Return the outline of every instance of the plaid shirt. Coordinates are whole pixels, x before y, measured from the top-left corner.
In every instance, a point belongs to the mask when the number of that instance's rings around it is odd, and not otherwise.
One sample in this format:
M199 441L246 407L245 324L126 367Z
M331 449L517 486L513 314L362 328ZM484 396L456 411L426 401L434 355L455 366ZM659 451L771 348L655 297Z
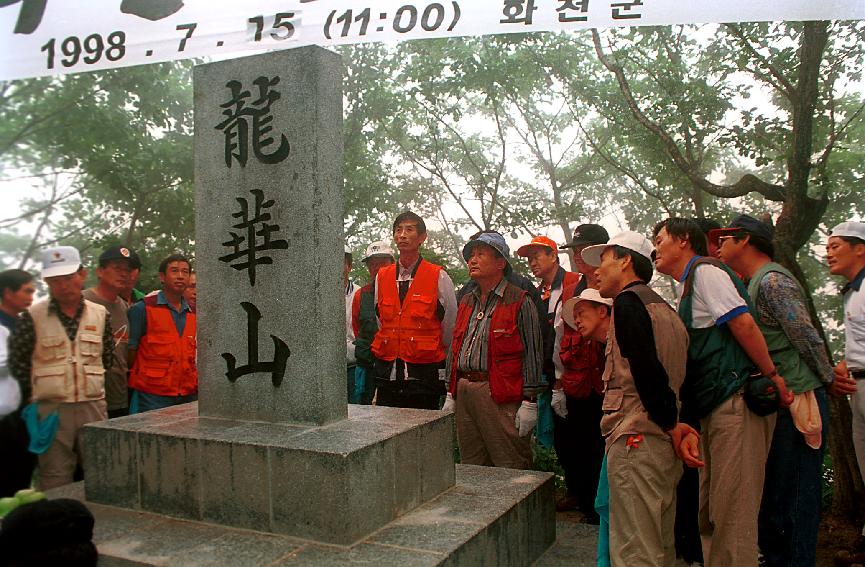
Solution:
M32 391L31 382L32 354L35 346L36 336L35 324L29 312L25 310L18 320L14 333L9 338L8 364L10 372L20 384L22 395L22 405L29 403ZM64 314L56 300L51 298L48 308L48 313L57 316L63 326L70 341L75 341L84 307L83 298L74 316L70 317ZM114 357L114 344L110 321L110 316L107 311L102 340L102 357L103 367L107 369L112 366Z

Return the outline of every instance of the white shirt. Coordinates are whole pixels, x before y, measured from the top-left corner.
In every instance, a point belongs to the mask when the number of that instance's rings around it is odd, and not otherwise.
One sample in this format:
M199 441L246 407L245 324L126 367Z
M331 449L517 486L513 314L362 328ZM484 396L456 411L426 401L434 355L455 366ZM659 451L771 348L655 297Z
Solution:
M721 325L741 314L748 312L747 303L739 294L735 286L726 272L720 268L709 264L698 264L694 276L692 294L692 328L707 328ZM689 264L682 281L677 284L677 295L680 304L684 288L684 280L693 264Z
M852 284L844 296L844 318L846 343L845 348L845 359L849 370L865 370L865 282L858 280L859 285L857 290Z
M349 281L345 290L346 312L346 360L348 367L356 364L354 339L356 338L353 331L352 320L352 306L355 294L360 290L353 282Z
M7 343L10 332L5 326L0 325L0 417L4 417L17 409L21 400L21 394L20 387L16 379L12 377L8 369L8 363Z

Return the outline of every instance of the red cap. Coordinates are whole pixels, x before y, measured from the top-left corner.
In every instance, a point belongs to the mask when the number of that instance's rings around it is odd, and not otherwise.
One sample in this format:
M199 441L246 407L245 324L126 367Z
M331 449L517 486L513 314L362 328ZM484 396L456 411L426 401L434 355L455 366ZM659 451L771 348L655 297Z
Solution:
M518 256L527 257L530 247L535 246L546 247L558 254L558 244L548 237L544 236L538 236L533 238L529 244L521 246L517 251Z

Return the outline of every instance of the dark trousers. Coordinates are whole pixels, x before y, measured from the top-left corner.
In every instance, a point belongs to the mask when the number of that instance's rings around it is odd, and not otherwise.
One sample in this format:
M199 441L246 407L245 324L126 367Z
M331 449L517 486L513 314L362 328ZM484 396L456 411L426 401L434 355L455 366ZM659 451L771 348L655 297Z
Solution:
M444 362L425 364L414 364L410 363L406 365L399 359L393 362L376 359L374 367L377 405L385 406L435 410L440 409L442 397L446 394L446 387L444 382L439 379L438 371L445 366ZM396 366L396 380L390 380L395 364Z
M31 486L33 472L37 463L37 456L28 450L29 436L20 412L16 411L0 419L0 473L0 497L6 497L13 496L17 491Z
M677 487L676 518L674 530L677 555L689 563L703 563L702 545L698 522L699 502L699 476L698 469L689 467L683 465L684 471Z
M604 455L604 442L600 429L602 397L593 391L587 399L577 399L566 395L567 415L564 419L554 414L554 443L558 460L564 471L568 494L577 499L579 509L589 521L597 522L598 516L594 508L600 471Z
M814 565L816 560L816 548L822 501L822 465L829 425L828 404L825 389L820 388L814 391L820 411L822 422L822 442L819 449L813 449L806 444L803 435L797 430L788 409L779 410L766 467L766 475L759 517L758 544L768 566L802 567Z

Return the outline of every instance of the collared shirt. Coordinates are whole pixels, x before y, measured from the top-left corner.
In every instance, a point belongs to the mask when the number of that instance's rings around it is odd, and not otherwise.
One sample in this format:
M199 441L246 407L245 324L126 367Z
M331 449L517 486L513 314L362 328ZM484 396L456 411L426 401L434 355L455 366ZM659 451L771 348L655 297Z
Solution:
M865 267L854 278L851 282L844 287L844 301L845 345L845 359L848 369L865 370L865 289L862 284L865 279Z
M132 306L128 312L129 320L129 336L128 349L137 349L142 336L147 333L146 324L146 307L144 301L139 301ZM157 295L157 304L167 306L171 314L179 336L182 336L186 323L187 313L191 312L191 308L185 299L181 296L181 305L179 311L169 303L164 293L161 289Z
M471 293L472 310L465 336L459 354L458 369L464 371L488 371L489 329L493 312L501 302L508 282L504 278L488 293L485 303L481 304L481 288L475 288ZM523 396L532 398L543 387L541 370L542 358L542 343L537 311L532 301L526 296L517 313L517 325L524 348L523 369ZM446 374L450 376L452 360L448 356Z
M453 330L457 313L457 305L454 284L449 276L443 268L439 273L437 291L442 333L442 343L446 349L450 346L453 335ZM397 283L401 299L404 298L416 270L422 258L420 256L417 261L408 268L404 267L401 262L397 261ZM376 277L376 281L374 298L376 307L378 303L378 280L380 273Z
M14 332L9 339L8 367L11 373L20 384L22 395L22 403L28 403L31 393L31 379L32 355L36 339L36 331L34 322L28 310L24 311L19 318ZM48 314L57 316L61 323L70 341L75 340L84 306L83 296L74 316L70 317L64 314L55 298L51 298L48 308ZM102 339L102 359L103 367L107 369L112 366L114 358L114 349L113 334L111 328L110 314L106 311L104 329Z
M0 325L8 329L10 333L14 332L16 324L19 319L18 317L14 317L3 311L0 311Z

